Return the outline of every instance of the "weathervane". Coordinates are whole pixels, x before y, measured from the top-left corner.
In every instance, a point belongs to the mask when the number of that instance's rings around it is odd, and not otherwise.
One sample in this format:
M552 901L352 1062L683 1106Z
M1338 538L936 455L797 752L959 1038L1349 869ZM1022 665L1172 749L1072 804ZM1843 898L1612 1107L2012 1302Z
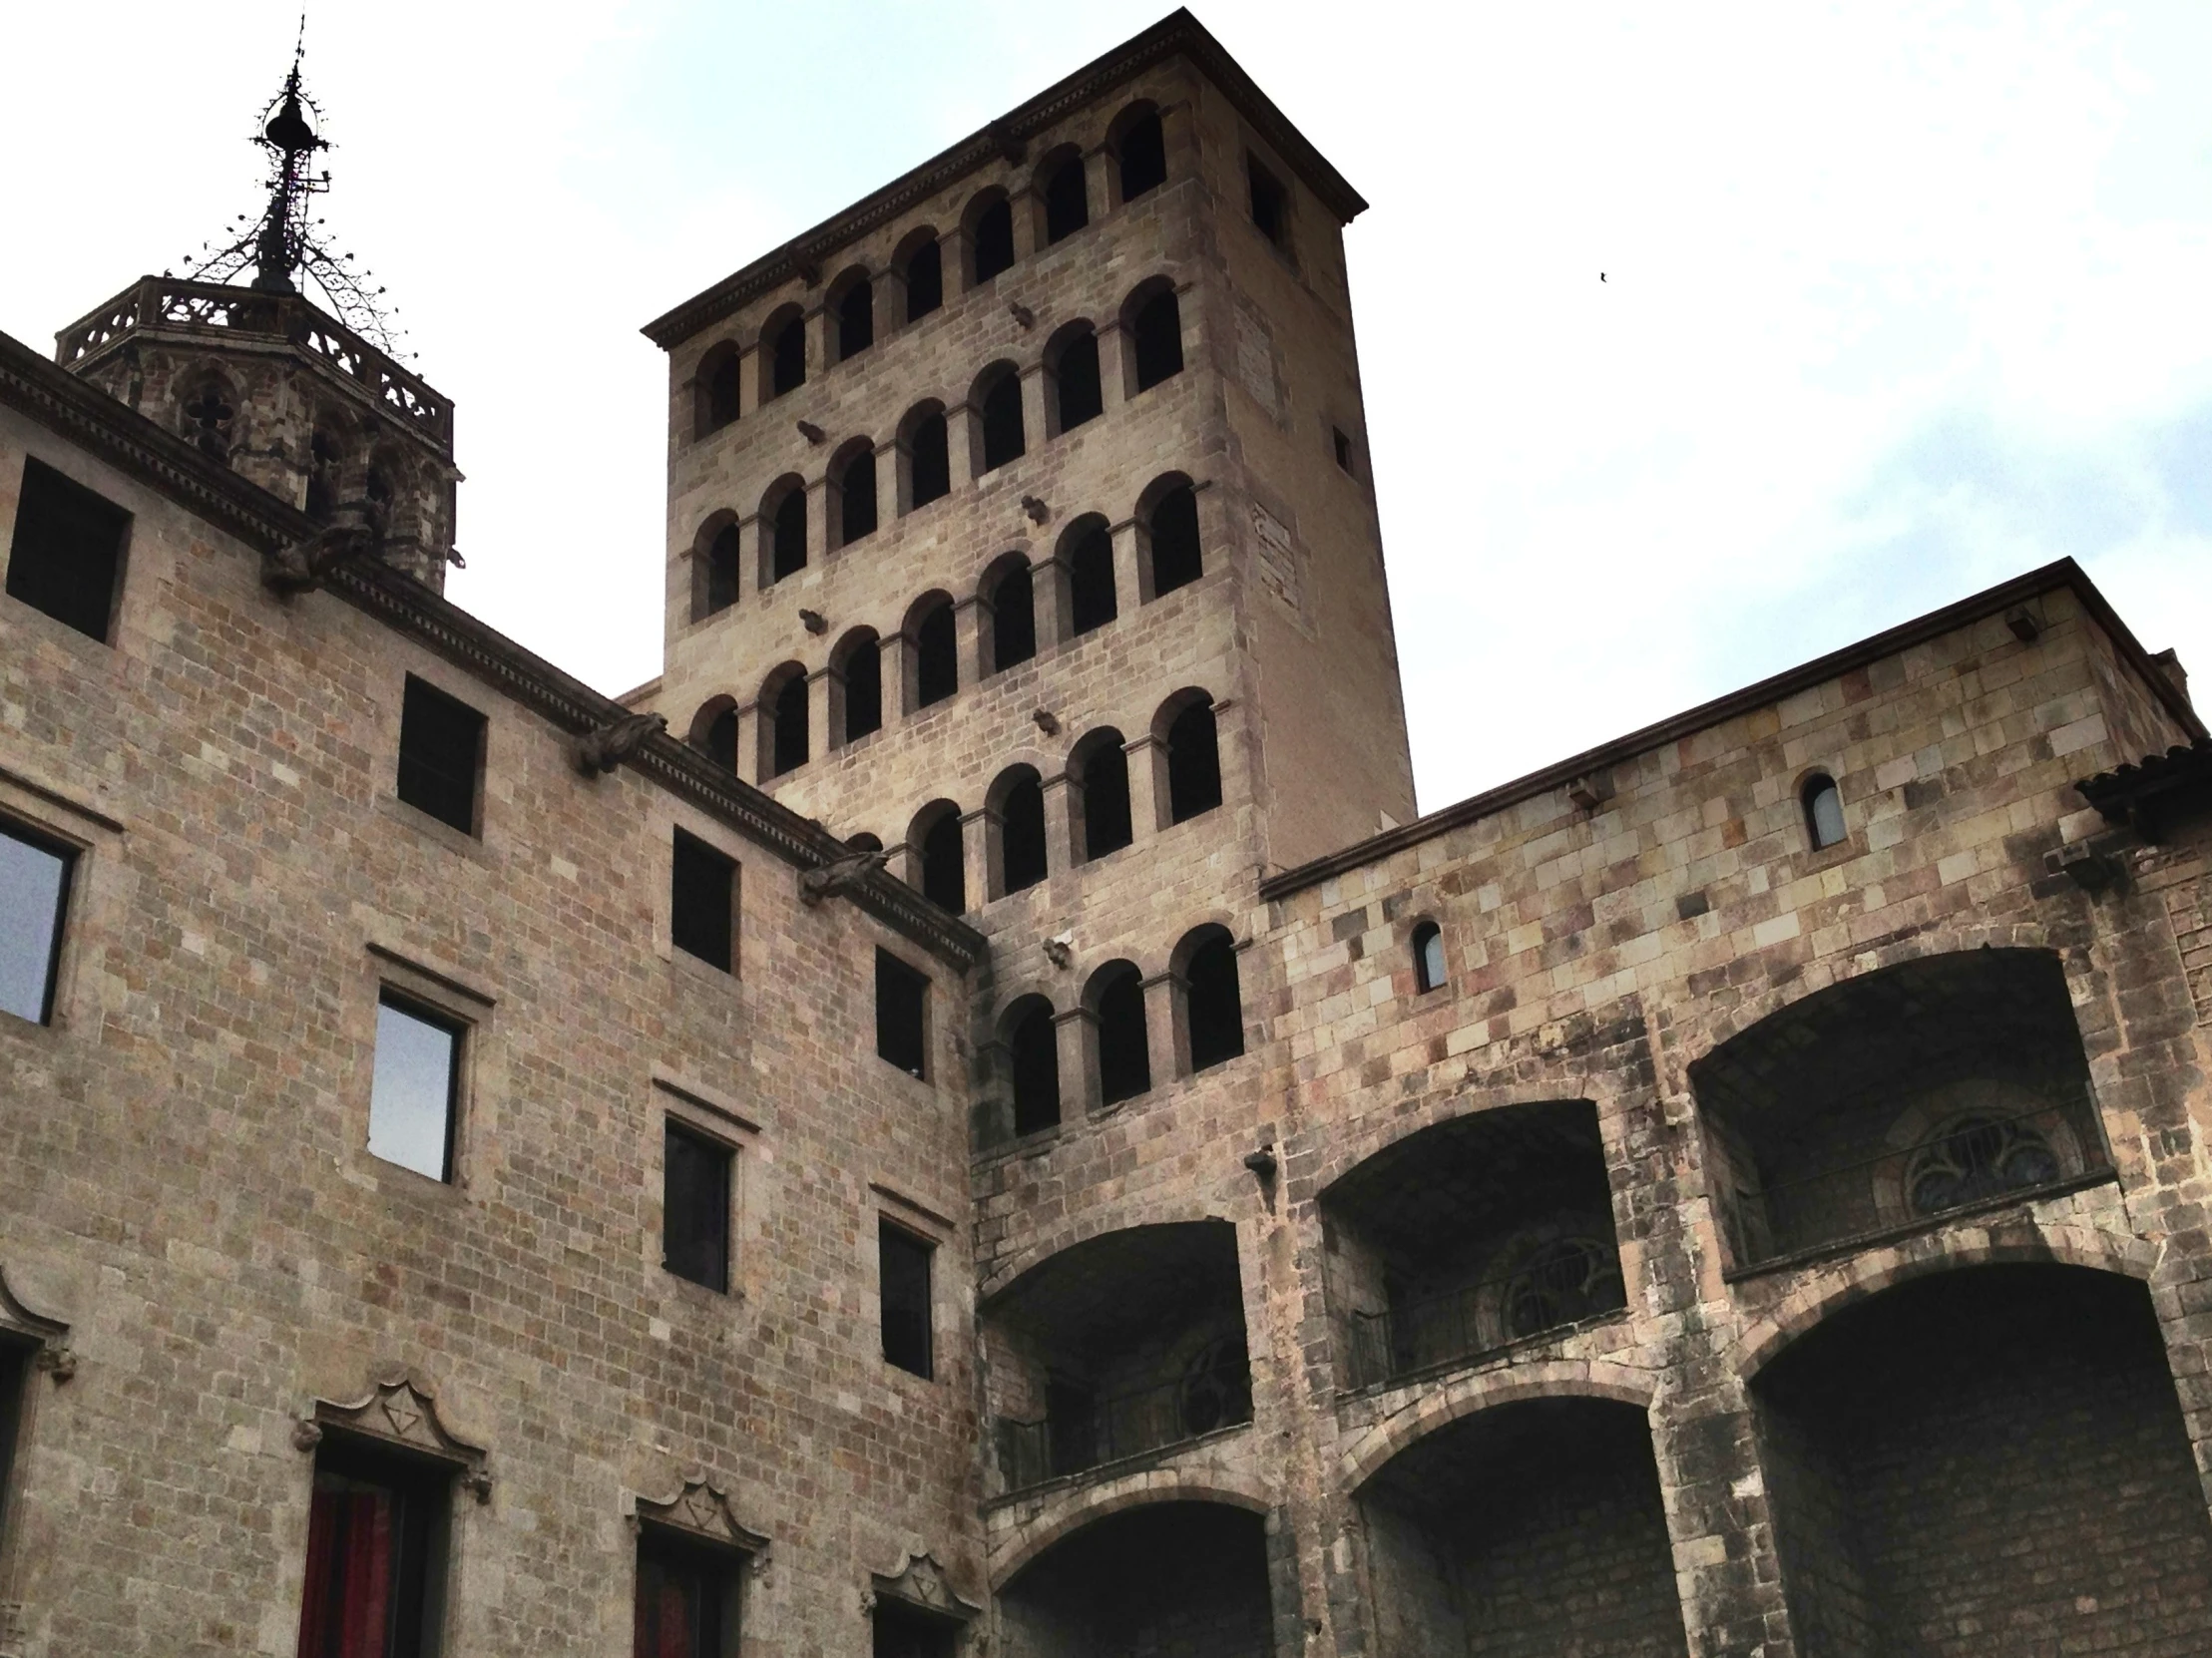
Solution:
M396 307L387 307L369 271L356 267L354 254L333 252L318 234L324 220L309 217L310 202L329 190L330 174L313 168L315 154L330 147L307 118L319 124L323 113L302 87L304 15L293 61L279 94L265 107L254 142L269 156L268 203L258 219L241 212L232 224L243 233L220 249L206 242L185 273L191 279L232 283L251 269L251 288L279 294L300 293L299 276L308 277L343 324L396 355Z

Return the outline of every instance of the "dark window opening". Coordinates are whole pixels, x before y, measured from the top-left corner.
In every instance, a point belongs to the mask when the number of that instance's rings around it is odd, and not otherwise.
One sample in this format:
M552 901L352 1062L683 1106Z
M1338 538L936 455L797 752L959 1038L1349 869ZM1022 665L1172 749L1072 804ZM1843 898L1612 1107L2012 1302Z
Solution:
M723 352L711 369L707 381L707 429L712 430L727 425L739 417L740 360L734 349Z
M980 284L1011 267L1015 260L1012 211L1008 202L999 200L983 210L975 219L973 233L973 262L976 282Z
M1142 1094L1151 1087L1146 1020L1141 976L1133 966L1125 966L1099 990L1096 1005L1098 1053L1102 1104L1110 1104Z
M1220 806L1222 800L1216 720L1209 704L1195 700L1177 714L1167 731L1167 768L1170 824L1179 823Z
M906 316L910 323L940 308L943 302L942 257L941 244L933 238L914 250L908 259L905 270Z
M770 581L780 581L806 568L808 556L806 498L804 488L793 487L783 497L773 513Z
M373 1061L368 1146L370 1154L438 1181L450 1181L464 1030L460 1023L388 991L380 995Z
M1083 855L1086 860L1099 858L1131 844L1133 836L1126 752L1116 734L1100 740L1081 761L1079 777L1083 835Z
M876 1000L877 1049L879 1056L919 1079L926 1075L926 1011L928 978L889 953L878 948L876 955Z
M1000 806L1001 871L1004 892L1013 893L1043 882L1048 872L1046 819L1041 785L1035 777L1025 777L1007 789Z
M1103 525L1078 538L1069 554L1069 571L1072 634L1079 636L1116 620L1117 608L1111 540Z
M1024 1135L1058 1125L1062 1108L1058 1058L1058 1037L1052 1007L1039 1001L1014 1025L1009 1043L1011 1059L1015 1134Z
M65 919L76 857L74 849L9 824L0 828L0 1011L39 1025L51 1023Z
M1055 367L1054 382L1059 430L1067 432L1103 414L1103 394L1097 334L1087 331L1066 343L1059 354Z
M927 1380L933 1376L931 1289L932 1245L887 1221L879 1221L879 1255L881 1286L881 1327L883 1356L888 1363Z
M880 642L871 638L851 648L845 659L843 670L844 741L848 743L881 729L883 713Z
M678 828L674 833L671 867L671 942L678 949L725 972L732 970L737 866L733 858Z
M315 1453L298 1649L301 1658L422 1658L435 1651L441 1615L438 1558L445 1551L450 1479L413 1462L326 1438Z
M702 739L702 748L707 757L725 769L734 772L737 765L739 718L735 707L721 710L708 724Z
M793 315L776 332L769 347L771 368L771 396L780 396L798 388L806 379L806 357L803 319Z
M131 514L37 460L26 457L5 588L8 595L105 643L111 631Z
M989 471L1021 457L1026 449L1020 375L1010 370L1001 375L984 395L982 410L984 459L983 470Z
M959 1648L959 1624L888 1599L879 1599L873 1613L872 1658L955 1658Z
M219 382L209 379L182 406L187 437L204 453L217 460L226 462L230 446L232 424L235 412L233 402Z
M960 914L966 911L965 857L960 814L949 809L936 819L923 836L921 852L923 894L932 902L951 913Z
M396 792L398 799L461 831L474 834L487 716L410 674L404 684Z
M1244 1043L1237 962L1233 944L1225 933L1217 933L1190 954L1185 972L1190 1067L1195 1073L1243 1054Z
M1128 123L1121 133L1118 145L1118 163L1121 200L1125 203L1137 200L1166 181L1167 171L1162 124L1157 112L1147 112Z
M337 508L343 453L339 441L331 434L318 430L310 438L310 469L307 481L304 511L317 523L327 522Z
M1080 155L1069 159L1055 170L1045 186L1047 243L1056 243L1086 226L1089 222L1085 164Z
M675 1275L719 1293L727 1293L728 1285L732 1150L670 1118L664 1121L664 1267Z
M862 451L848 461L842 473L839 489L841 544L849 545L873 533L878 525L875 458L872 451Z
M0 1539L6 1539L8 1524L8 1501L19 1443L25 1391L31 1373L34 1348L0 1337Z
M1444 987L1447 977L1441 928L1434 922L1425 921L1415 927L1411 941L1414 960L1416 985L1418 992L1425 993Z
M1179 373L1184 366L1177 295L1171 290L1163 290L1141 304L1132 321L1136 387L1141 392Z
M1033 571L1026 565L1009 570L994 587L990 600L991 610L994 671L1003 671L1035 657L1037 649Z
M918 508L949 494L951 482L947 420L942 413L933 413L914 422L909 441L911 488L911 506Z
M779 776L805 764L809 758L808 705L808 687L804 673L795 673L769 696L770 752L767 773L770 777Z
M1351 440L1341 428L1332 428L1331 432L1334 457L1338 467L1348 474L1353 474L1354 468Z
M916 628L916 701L918 707L926 707L954 696L958 686L957 631L953 605L946 603L938 606L925 616Z
M1279 246L1284 245L1288 234L1289 198L1286 188L1254 158L1248 158L1249 207L1252 222L1267 239Z
M1188 486L1177 486L1163 494L1152 510L1148 524L1153 593L1155 598L1198 580L1204 574L1194 493Z
M1816 774L1805 783L1801 798L1805 822L1812 847L1819 851L1841 843L1847 838L1840 791L1834 781L1826 775Z
M740 1601L734 1556L649 1526L641 1530L638 1547L633 1658L722 1658L734 1651Z
M731 608L738 599L739 537L736 525L730 524L718 531L707 551L702 615L711 616Z
M865 278L854 281L842 295L837 305L837 317L840 360L849 359L875 343L873 285Z

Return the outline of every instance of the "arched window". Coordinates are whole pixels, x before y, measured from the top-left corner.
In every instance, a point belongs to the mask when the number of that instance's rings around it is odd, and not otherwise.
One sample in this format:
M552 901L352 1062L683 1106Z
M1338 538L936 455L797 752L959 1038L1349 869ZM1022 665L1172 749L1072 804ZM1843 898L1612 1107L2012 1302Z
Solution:
M841 276L831 288L830 304L836 321L837 361L848 360L873 345L875 337L873 287L866 271L856 269Z
M1045 813L1040 779L1034 767L1023 765L1010 768L993 783L990 798L995 897L1022 891L1044 880L1048 872Z
M1146 1019L1141 974L1133 963L1118 960L1102 967L1091 977L1084 1000L1094 1019L1100 1104L1110 1105L1146 1092L1151 1086Z
M1056 1030L1052 1005L1042 996L1024 997L1010 1009L1004 1026L1011 1072L1014 1134L1026 1135L1058 1125L1061 1120L1061 1096Z
M738 715L734 700L727 696L717 696L702 704L693 717L689 739L692 745L717 765L734 773L737 763Z
M981 412L982 444L982 464L978 471L990 471L1021 457L1026 449L1020 375L1011 364L999 364L987 369L979 381L976 400Z
M710 349L701 360L697 377L698 403L695 433L701 437L738 419L740 356L735 342L724 341Z
M761 587L766 587L802 571L808 563L807 501L805 488L797 475L787 475L770 486L763 499L760 517L764 524L761 539Z
M949 494L951 481L947 422L942 406L932 401L909 411L902 423L901 453L907 470L906 510L916 509Z
M1810 842L1815 851L1843 843L1847 834L1840 791L1833 779L1824 773L1815 773L1806 780L1801 791L1801 805Z
M1916 1215L1936 1215L2017 1190L2055 1182L2064 1172L2046 1137L2031 1122L1972 1114L1953 1119L1917 1149L1905 1177L1905 1193Z
M845 844L855 852L881 852L883 848L880 838L871 832L859 832L846 837Z
M911 236L897 261L904 285L906 320L911 323L940 308L943 300L942 248L934 231L923 230Z
M204 372L193 384L181 404L184 436L204 453L219 461L227 461L233 439L237 399L221 375Z
M1164 745L1169 825L1182 822L1218 807L1222 801L1216 723L1209 697L1202 691L1181 693L1164 708L1156 732Z
M1104 413L1098 338L1089 323L1074 323L1057 335L1046 354L1056 432L1068 432Z
M989 657L992 671L1002 671L1034 658L1037 648L1033 572L1027 559L1018 554L1009 556L986 580L984 593L989 639Z
M695 553L693 620L698 621L731 608L738 599L739 557L738 525L731 519L701 535L703 546Z
M831 504L835 513L831 542L836 547L845 547L875 532L878 525L875 455L871 441L858 438L844 448L830 468Z
M792 304L776 312L763 327L761 348L768 358L768 397L781 396L799 387L806 380L806 356L803 317L798 307Z
M780 776L806 763L809 757L807 674L800 664L792 661L777 668L764 683L758 706L762 739L761 774L765 779Z
M346 445L336 432L318 424L310 439L310 463L304 506L307 516L318 523L326 523L334 513L339 502Z
M1116 619L1117 609L1111 541L1106 519L1099 515L1087 515L1071 525L1062 540L1061 555L1067 574L1068 609L1066 634L1071 637L1083 635Z
M1047 159L1041 170L1047 244L1056 243L1086 226L1089 221L1085 163L1080 151L1068 146Z
M1134 302L1127 314L1127 324L1132 340L1134 390L1141 392L1179 373L1183 366L1178 299L1172 287L1162 282Z
M1243 1054L1244 1036L1236 952L1227 929L1209 924L1186 936L1177 949L1184 1000L1189 1069L1195 1073Z
M971 206L968 222L971 253L972 284L982 284L1013 265L1015 258L1012 211L1005 194L995 190L987 193Z
M919 813L909 834L909 844L917 850L920 867L921 889L926 898L955 915L966 911L965 862L960 809L948 800L933 803Z
M1128 846L1133 839L1126 751L1121 732L1107 728L1087 734L1072 751L1068 768L1074 788L1072 792L1078 858L1086 862Z
M881 728L883 716L880 640L872 629L860 627L847 635L833 656L832 690L835 700L831 725L840 743L850 743Z
M910 615L906 632L912 643L913 674L910 706L918 710L954 696L958 686L958 640L954 607L950 599L939 594L920 603Z
M1165 182L1167 175L1164 136L1158 110L1149 104L1140 104L1125 111L1116 119L1114 136L1110 142L1117 170L1119 199L1125 204L1137 200Z
M1156 485L1148 511L1142 515L1150 576L1151 595L1154 599L1198 580L1203 573L1195 495L1187 482L1177 479L1163 489Z
M1426 920L1417 924L1410 936L1417 992L1425 993L1442 988L1447 980L1444 950L1441 930L1437 922Z

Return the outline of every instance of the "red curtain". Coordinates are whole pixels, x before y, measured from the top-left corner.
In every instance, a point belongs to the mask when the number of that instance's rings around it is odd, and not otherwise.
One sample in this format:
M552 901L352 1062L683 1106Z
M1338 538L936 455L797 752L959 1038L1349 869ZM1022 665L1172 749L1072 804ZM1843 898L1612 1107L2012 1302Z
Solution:
M392 1585L395 1500L390 1490L318 1487L312 1493L305 1588L298 1652L300 1658L385 1658Z
M703 1658L696 1651L694 1602L698 1586L692 1574L669 1568L662 1562L648 1557L640 1559L635 1618L634 1658Z

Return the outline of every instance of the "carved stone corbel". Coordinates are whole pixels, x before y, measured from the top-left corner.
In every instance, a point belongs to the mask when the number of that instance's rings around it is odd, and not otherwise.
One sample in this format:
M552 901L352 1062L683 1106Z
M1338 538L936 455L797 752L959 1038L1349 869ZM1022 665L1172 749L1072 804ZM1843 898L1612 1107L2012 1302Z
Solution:
M660 713L635 713L595 728L576 739L571 750L578 770L586 776L599 776L612 771L623 761L631 757L652 737L666 731L666 716Z
M307 540L276 551L263 566L262 581L276 594L287 597L319 588L337 570L382 554L386 537L385 515L375 504L362 499L339 504L329 523Z
M433 1393L404 1371L374 1382L368 1395L352 1405L317 1399L309 1416L295 1423L291 1442L302 1453L314 1451L332 1430L355 1440L399 1448L428 1457L453 1469L457 1482L481 1504L490 1500L492 1485L486 1449L458 1438L444 1422Z
M848 892L885 864L888 854L879 850L868 850L801 872L799 887L801 902L809 907L817 906L826 899Z

